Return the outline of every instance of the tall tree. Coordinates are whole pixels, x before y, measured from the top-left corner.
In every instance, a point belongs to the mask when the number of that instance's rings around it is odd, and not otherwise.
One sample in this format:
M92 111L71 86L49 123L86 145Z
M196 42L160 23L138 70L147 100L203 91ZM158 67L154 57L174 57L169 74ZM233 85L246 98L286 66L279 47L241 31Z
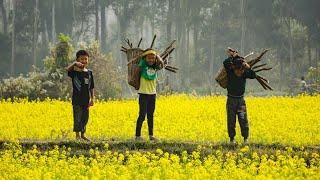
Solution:
M34 17L33 28L32 49L32 53L33 65L36 66L37 66L37 45L38 37L37 39L38 35L38 26L39 12L39 8L38 10L39 5L39 1L37 0L35 0L34 9Z
M0 8L2 17L3 29L4 34L7 34L8 32L8 26L7 13L4 2L4 0L0 0Z
M56 40L56 30L55 25L56 27L55 18L55 11L56 13L55 7L56 3L55 0L52 0L51 17L52 15L51 23L52 21L51 29L52 27L51 32L51 36L53 44Z
M241 11L240 9L241 15L241 43L240 52L243 53L244 53L245 38L246 26L246 16L245 14L246 10L245 6L246 8L246 0L240 0L240 5Z
M107 45L106 40L107 36L106 27L106 9L108 0L102 0L100 4L101 10L100 14L101 18L101 48L102 52L106 52L107 47L106 47Z
M11 39L12 43L11 52L11 74L12 76L15 72L15 54L16 50L15 43L15 16L16 12L15 11L16 5L16 1L14 0L11 2L13 3L12 8L13 6L12 13L12 32Z
M96 41L100 41L99 34L99 3L100 5L99 0L95 0L95 39Z

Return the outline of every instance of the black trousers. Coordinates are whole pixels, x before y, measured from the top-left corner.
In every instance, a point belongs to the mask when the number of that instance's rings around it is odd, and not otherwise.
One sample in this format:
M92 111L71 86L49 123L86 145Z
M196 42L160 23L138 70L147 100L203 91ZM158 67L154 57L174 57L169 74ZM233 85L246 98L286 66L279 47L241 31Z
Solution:
M234 139L236 132L235 128L236 126L236 117L238 117L238 119L240 126L241 130L241 134L243 137L243 138L247 139L249 135L249 125L247 117L246 103L243 97L239 98L228 97L226 106L227 110L227 124L228 132L230 139Z
M87 106L75 105L73 105L73 109L74 125L73 131L76 132L80 132L85 133L86 130L86 126L88 122L89 116L89 108L88 110Z
M137 120L136 127L136 136L141 136L141 130L143 122L145 119L146 114L147 116L148 127L149 135L152 136L153 136L153 126L154 120L153 116L155 108L156 97L155 93L154 95L143 94L139 94L139 116Z

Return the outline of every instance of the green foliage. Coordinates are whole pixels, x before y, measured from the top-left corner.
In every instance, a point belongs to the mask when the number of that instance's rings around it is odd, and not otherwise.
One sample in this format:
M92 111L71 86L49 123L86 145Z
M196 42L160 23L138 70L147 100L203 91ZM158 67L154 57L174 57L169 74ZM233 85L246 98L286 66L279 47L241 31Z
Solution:
M310 89L312 92L316 92L319 93L320 91L320 63L317 67L313 67L309 68L307 75L307 80L310 84Z
M59 42L53 47L50 48L50 52L49 56L45 58L44 62L46 70L53 72L57 70L55 69L62 69L66 67L69 63L73 61L73 57L74 49L70 41L72 40L68 37L68 36L61 33L60 33L58 38Z
M104 99L118 97L120 93L121 89L120 83L121 79L125 78L120 72L116 65L115 66L114 61L111 53L110 53L106 55L101 52L100 49L99 43L97 41L93 41L92 43L88 45L82 44L80 46L81 49L85 49L89 52L90 56L89 61L89 68L93 70L93 76L94 74L96 96L100 98L100 99Z
M11 77L3 80L2 85L0 88L0 97L6 99L11 98L9 99L20 98L27 98L31 100L40 99L44 99L44 98L49 96L50 98L50 89L54 89L56 87L55 86L54 82L50 81L46 73L36 72L31 72L25 77L21 75L15 78Z
M69 77L68 77L65 69L69 63L73 62L75 52L71 42L70 44L71 39L67 35L59 34L59 41L55 46L51 46L49 55L44 60L45 68L43 72L38 71L30 72L25 77L21 75L15 78L11 77L7 79L3 79L3 84L0 89L0 97L5 99L17 97L18 98L27 98L31 100L38 99L45 99L46 97L55 98L66 99L70 98L71 90L71 82ZM121 90L120 81L121 76L113 62L112 54L106 55L100 52L100 48L98 43L94 41L88 46L82 44L79 48L88 50L90 57L89 67L93 70L96 88L96 96L103 99L114 98L118 96Z

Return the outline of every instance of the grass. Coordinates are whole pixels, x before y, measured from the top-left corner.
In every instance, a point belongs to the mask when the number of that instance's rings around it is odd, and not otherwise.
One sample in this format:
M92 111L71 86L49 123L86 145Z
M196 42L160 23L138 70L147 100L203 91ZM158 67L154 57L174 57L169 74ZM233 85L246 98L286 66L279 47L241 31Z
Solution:
M158 148L165 152L181 155L183 151L187 151L189 153L201 149L201 155L205 156L213 153L218 150L222 151L223 153L230 152L239 152L244 146L248 146L250 149L250 151L254 151L260 154L266 154L270 155L275 154L278 150L282 151L286 151L288 148L292 148L293 151L304 151L310 153L320 153L320 145L297 146L278 144L279 143L272 144L268 144L250 143L245 145L243 144L239 144L233 145L229 143L223 142L186 142L170 141L152 142L148 141L142 142L137 142L133 140L112 140L108 139L104 140L96 140L91 142L87 142L75 140L20 140L18 143L22 148L25 151L33 149L36 146L37 149L41 151L46 151L54 149L55 147L59 147L61 149L71 148L71 154L77 155L81 155L88 156L90 149L98 149L102 154L107 150L115 152L123 152L127 151L142 152L155 152ZM5 150L8 146L13 144L17 145L17 142L5 141L0 141L0 151ZM106 144L108 145L108 149L105 148Z

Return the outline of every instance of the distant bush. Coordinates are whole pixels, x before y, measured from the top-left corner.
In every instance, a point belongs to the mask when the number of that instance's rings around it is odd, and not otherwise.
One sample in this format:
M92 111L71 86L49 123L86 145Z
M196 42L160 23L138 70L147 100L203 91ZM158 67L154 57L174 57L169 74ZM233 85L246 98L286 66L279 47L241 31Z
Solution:
M49 55L44 60L44 65L45 69L43 71L37 70L29 73L25 76L21 75L17 77L11 77L7 79L3 79L0 88L0 97L5 99L17 97L18 98L27 98L31 100L38 99L42 100L47 97L57 99L67 99L71 97L72 90L71 89L71 82L65 69L67 65L74 61L75 61L75 52L68 36L61 34L59 36L59 41L56 45L51 47ZM118 96L121 90L119 82L120 77L117 67L114 65L111 53L107 55L101 53L97 42L93 42L89 46L81 45L81 48L89 50L90 55L89 68L94 71L95 86L96 92L96 96L103 99L114 98Z

